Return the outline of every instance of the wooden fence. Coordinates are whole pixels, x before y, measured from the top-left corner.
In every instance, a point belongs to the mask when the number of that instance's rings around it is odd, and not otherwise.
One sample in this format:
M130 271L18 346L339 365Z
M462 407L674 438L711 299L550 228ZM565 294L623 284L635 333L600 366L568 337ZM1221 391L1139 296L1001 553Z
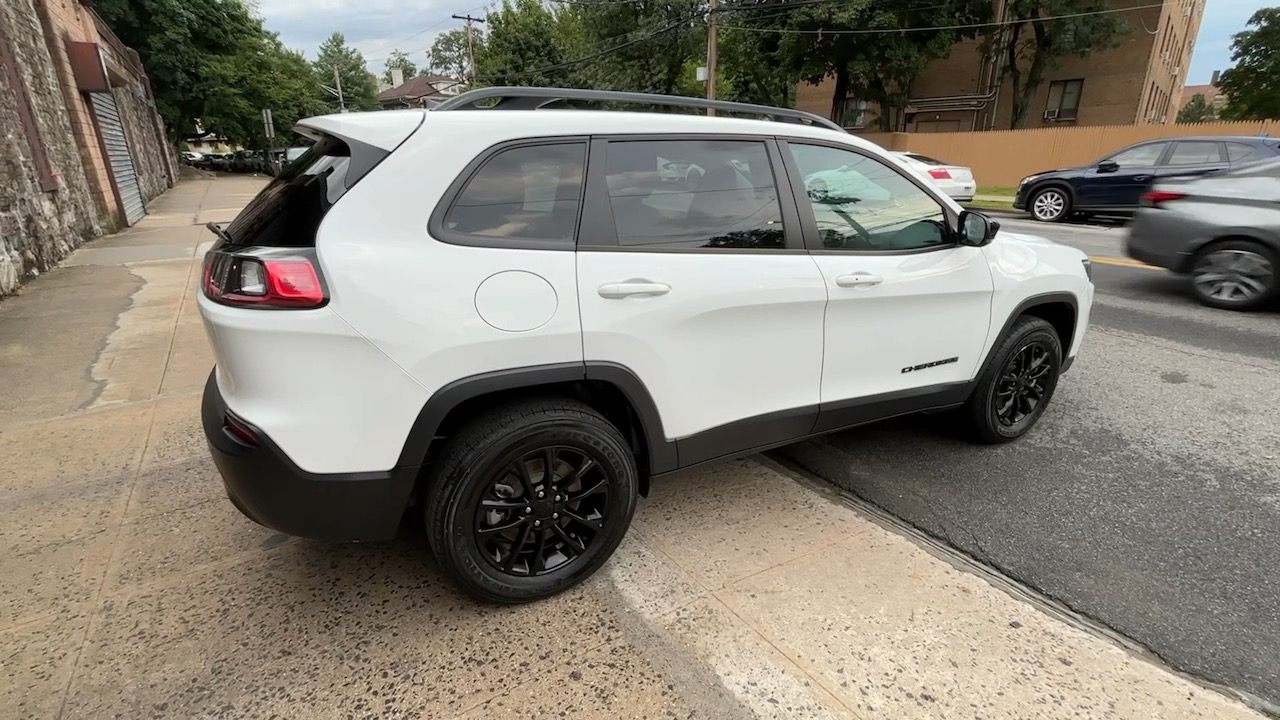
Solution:
M1158 125L1132 125L1042 128L1020 130L943 133L863 133L859 135L891 150L917 152L952 164L971 167L980 186L1015 186L1023 176L1051 169L1089 164L1109 153L1132 143L1161 137L1202 135L1223 136L1250 136L1265 133L1280 133L1280 120Z

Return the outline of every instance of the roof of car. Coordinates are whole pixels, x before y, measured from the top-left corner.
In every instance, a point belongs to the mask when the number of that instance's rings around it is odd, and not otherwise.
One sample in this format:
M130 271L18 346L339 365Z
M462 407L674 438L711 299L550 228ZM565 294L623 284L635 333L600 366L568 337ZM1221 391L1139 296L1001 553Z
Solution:
M834 140L859 147L882 149L871 142L850 134L812 125L737 117L650 112L569 109L432 111L420 109L335 114L306 119L302 125L391 150L420 124L426 122L434 129L432 133L453 131L486 136L495 142L524 138L601 134L686 134L769 135Z

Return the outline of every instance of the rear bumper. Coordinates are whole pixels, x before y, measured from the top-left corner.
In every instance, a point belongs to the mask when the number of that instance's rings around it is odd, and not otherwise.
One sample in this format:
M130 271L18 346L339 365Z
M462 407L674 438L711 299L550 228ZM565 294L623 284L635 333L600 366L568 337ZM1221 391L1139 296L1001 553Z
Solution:
M222 477L229 499L246 517L264 526L290 535L330 541L369 541L388 540L395 536L414 485L418 468L397 468L389 471L358 473L319 474L303 471L268 437L249 424L237 419L256 434L259 443L251 445L229 433L225 424L227 409L217 384L216 371L207 381L202 404L202 422L212 457Z
M1200 233L1199 223L1183 214L1163 209L1140 208L1135 214L1126 243L1126 251L1129 257L1145 263L1183 273L1189 272L1193 256L1191 248L1195 246L1192 239Z

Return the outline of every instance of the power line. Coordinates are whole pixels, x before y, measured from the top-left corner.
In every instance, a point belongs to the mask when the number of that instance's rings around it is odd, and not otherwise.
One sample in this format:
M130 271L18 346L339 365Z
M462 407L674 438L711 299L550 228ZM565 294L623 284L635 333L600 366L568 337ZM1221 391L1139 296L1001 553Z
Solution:
M721 27L738 30L759 32L797 34L830 35L866 35L982 28L1024 24L1028 22L1067 19L1090 16L1122 13L1162 7L1164 3L1146 5L1042 17L942 26L848 30L804 30L780 28L769 28L727 25Z
M403 39L370 51L371 57L366 57L366 61L373 61L384 58L377 57L376 54L394 48L433 30L450 21L454 17L447 17ZM467 10L463 14L467 14L481 10L487 7L487 3ZM405 54L411 54L419 50L415 50Z

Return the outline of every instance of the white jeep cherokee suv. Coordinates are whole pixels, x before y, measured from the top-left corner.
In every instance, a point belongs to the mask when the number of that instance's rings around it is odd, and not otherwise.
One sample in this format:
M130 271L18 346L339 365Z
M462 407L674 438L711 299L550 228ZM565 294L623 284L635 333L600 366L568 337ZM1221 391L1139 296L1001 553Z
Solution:
M1019 438L1037 422L1082 343L1093 294L1086 257L1076 249L1003 232L984 216L963 211L924 176L822 118L798 111L685 98L573 90L492 87L462 94L433 109L335 115L305 120L298 129L315 142L224 228L205 259L200 307L217 359L203 399L203 427L232 502L250 519L289 534L339 542L393 538L408 508L423 513L434 553L444 571L471 595L495 602L526 602L561 591L592 575L617 548L652 477L907 413L955 409L954 420L982 442ZM566 100L712 108L772 119L544 108ZM823 193L805 192L814 175L826 179Z

